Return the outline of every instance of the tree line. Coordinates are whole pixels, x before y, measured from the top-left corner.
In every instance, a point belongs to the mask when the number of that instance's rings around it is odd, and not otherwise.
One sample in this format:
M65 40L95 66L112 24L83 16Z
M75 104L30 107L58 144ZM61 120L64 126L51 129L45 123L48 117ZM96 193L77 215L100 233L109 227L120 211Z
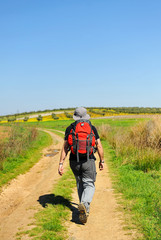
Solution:
M153 107L154 108L148 107L88 107L86 108L90 111L88 112L95 113L102 115L105 115L105 113L112 112L120 114L122 113L131 114L161 114L161 108L157 108ZM28 115L36 113L42 113L54 111L65 111L65 114L68 118L72 117L69 115L72 115L66 112L67 111L73 110L76 108L59 108L61 109L56 109L48 110L50 109L36 111L19 113L11 115L0 116L0 121L7 119L8 122L12 122L16 120L20 115L24 115L24 121L28 121L29 117L25 115ZM53 112L52 115L53 119L58 119L58 118ZM40 121L42 120L41 115L39 115L37 120Z

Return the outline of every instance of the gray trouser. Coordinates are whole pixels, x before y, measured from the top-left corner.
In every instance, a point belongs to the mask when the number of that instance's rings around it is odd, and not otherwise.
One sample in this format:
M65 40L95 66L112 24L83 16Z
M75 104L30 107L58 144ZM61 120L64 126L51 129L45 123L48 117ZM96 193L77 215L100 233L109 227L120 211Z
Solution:
M79 201L83 203L87 203L90 204L93 198L93 197L95 190L95 185L94 183L96 179L96 171L95 160L93 159L89 159L88 161L86 160L80 160L80 162L72 161L70 161L70 166L75 176L77 184L78 195L79 197Z

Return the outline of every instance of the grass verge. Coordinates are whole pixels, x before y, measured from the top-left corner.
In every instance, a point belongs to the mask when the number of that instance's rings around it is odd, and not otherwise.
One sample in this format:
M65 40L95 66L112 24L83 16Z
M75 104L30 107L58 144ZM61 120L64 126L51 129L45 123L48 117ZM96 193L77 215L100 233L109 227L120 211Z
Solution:
M69 215L71 207L72 194L74 186L75 186L75 179L73 175L71 170L68 170L60 179L57 184L53 191L53 193L48 195L42 196L39 199L40 204L44 207L43 209L35 214L35 221L31 230L23 232L19 232L18 235L17 239L21 240L21 237L25 234L35 240L62 240L67 239L67 230L65 226L65 221L69 219Z
M4 167L3 170L0 170L0 187L7 183L12 179L16 177L20 174L22 174L28 171L40 158L42 154L41 152L44 147L46 147L52 143L52 139L50 135L44 132L40 131L39 132L38 136L36 140L32 142L32 144L25 152L25 154L21 155L21 154L17 157L11 161L7 161L4 163Z
M103 141L103 145L106 157L109 153L112 157L108 158L108 164L112 175L114 188L116 189L117 193L121 193L121 200L119 200L126 214L127 223L130 228L136 228L140 235L137 239L156 240L161 240L161 198L160 200L161 192L161 187L160 189L161 181L161 170L157 171L153 170L146 173L140 170L136 170L136 168L131 164L122 165L122 159L116 156L115 151L109 147L106 141Z

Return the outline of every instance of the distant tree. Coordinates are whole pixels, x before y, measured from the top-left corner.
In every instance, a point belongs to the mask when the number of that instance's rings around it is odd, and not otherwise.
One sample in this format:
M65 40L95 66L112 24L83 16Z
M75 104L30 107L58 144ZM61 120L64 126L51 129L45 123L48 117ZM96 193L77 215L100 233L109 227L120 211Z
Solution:
M91 109L89 109L89 112L100 115L104 116L106 114L104 112L98 111Z
M29 118L30 117L25 116L23 120L25 122L27 122Z
M43 117L40 115L38 115L37 119L38 121L42 121Z
M65 114L67 118L72 119L73 117L71 114L65 111L64 114Z
M52 113L51 115L54 120L58 120L59 119L58 115L57 117L55 113Z
M16 121L16 117L14 116L13 117L9 117L7 120L9 121L7 122L12 122Z

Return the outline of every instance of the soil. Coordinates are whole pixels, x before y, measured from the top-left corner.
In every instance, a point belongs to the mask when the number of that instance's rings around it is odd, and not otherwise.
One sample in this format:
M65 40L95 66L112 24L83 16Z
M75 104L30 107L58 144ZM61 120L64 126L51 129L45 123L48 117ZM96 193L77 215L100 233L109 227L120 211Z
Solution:
M47 194L51 194L54 185L60 177L57 172L60 151L55 155L47 156L55 149L57 150L62 148L63 139L50 131L45 131L52 135L53 141L53 145L43 150L43 156L38 163L37 163L25 174L19 176L10 182L10 184L4 187L0 195L0 239L7 240L15 240L17 232L30 229L32 224L34 215L38 210L43 208L38 201L39 197ZM78 217L77 212L78 199L76 189L73 193L73 207L74 211L72 212L69 220L66 224L68 228L69 240L93 240L98 239L119 240L132 240L131 232L123 230L124 224L124 217L122 212L118 211L118 207L112 187L107 166L105 168L102 172L98 171L96 185L96 190L93 201L92 200L90 215L86 224L82 225L75 219ZM21 239L30 239L28 236L24 235ZM68 160L66 160L64 167L66 168L68 164ZM59 142L56 144L55 139Z

